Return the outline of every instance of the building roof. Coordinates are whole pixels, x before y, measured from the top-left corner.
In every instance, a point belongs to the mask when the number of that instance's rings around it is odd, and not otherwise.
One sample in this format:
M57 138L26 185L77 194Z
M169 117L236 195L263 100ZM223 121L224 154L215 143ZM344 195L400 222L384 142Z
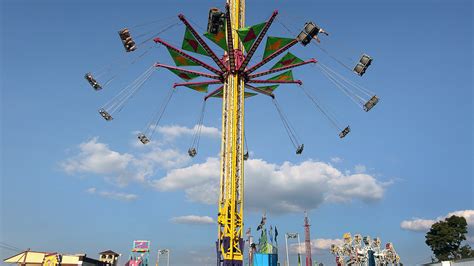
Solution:
M120 254L117 253L111 250L105 250L107 251L103 251L98 254L111 254L119 256Z
M57 254L58 253L45 252L29 251L25 251L4 260L5 263L10 263L14 264L21 263L25 262L25 264L43 264L45 256ZM87 257L86 254L63 254L61 258L61 264L80 264L80 262L88 262L92 263L96 265L105 265L105 264L97 260Z
M28 264L42 264L44 259L45 255L50 254L49 252L26 251L24 251L20 253L8 258L4 260L4 263L22 263L24 262Z

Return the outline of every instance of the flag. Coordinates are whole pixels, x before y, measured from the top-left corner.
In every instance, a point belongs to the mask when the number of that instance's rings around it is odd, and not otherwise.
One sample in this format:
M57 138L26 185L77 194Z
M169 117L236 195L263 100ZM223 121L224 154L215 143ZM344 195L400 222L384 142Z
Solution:
M257 231L261 229L262 229L265 224L266 220L266 216L264 215L263 215L260 223L257 228Z
M274 235L275 239L275 243L278 244L277 240L278 232L276 225L275 228L275 237Z
M198 84L194 85L191 85L185 86L191 89L195 90L199 92L207 92L208 90L209 84Z
M288 239L297 239L298 237L298 233L288 233L286 234Z
M196 53L208 56L208 54L204 49L199 43L188 28L186 28L185 34L183 39L182 48L184 50L190 51Z
M170 55L175 63L176 66L197 66L198 64L191 60L172 50L168 48L168 51Z
M287 66L290 66L298 63L305 62L302 60L289 52L279 60L271 69L279 68Z
M269 234L269 238L271 243L273 243L273 229L271 225L270 224Z
M208 32L204 33L204 36L216 44L224 50L227 51L227 43L225 29L223 28L219 30L217 34L213 34L209 33Z
M270 37L267 37L267 40L263 56L263 59L267 58L267 57L281 48L287 44L294 40L295 39L290 38L272 37L268 36Z
M249 27L245 27L237 30L238 35L240 40L241 40L242 44L247 52L248 52L257 38L260 34L264 27L266 23L265 22L263 23L257 24Z
M273 81L293 81L293 77L292 70L288 70L288 71L282 73L278 75L268 79L268 80Z
M168 69L179 77L186 81L192 80L193 79L197 77L198 77L198 75L190 73L187 73L179 70L173 69Z

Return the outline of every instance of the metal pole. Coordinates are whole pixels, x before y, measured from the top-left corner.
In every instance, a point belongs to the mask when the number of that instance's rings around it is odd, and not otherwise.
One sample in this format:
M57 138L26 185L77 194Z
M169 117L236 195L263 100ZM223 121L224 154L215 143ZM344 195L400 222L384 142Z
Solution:
M290 265L289 263L289 259L288 244L288 233L285 234L286 250L286 256L287 264L288 266Z
M156 265L157 266L159 265L160 254L161 250L158 250L158 253Z
M218 265L231 266L243 266L244 245L243 238L244 176L243 149L244 115L244 77L239 73L236 71L229 73L224 83L223 94L221 156L220 192L218 214L218 236L217 247ZM229 29L237 29L242 28L245 24L245 0L227 0L226 15L231 20ZM228 51L227 56L230 60L230 52L235 61L229 60L227 64L233 63L239 65L243 59L242 46L236 31L232 30L231 32L227 32L227 40L232 40L232 51Z
M300 248L301 246L299 234L297 234L298 242L298 255L300 258Z

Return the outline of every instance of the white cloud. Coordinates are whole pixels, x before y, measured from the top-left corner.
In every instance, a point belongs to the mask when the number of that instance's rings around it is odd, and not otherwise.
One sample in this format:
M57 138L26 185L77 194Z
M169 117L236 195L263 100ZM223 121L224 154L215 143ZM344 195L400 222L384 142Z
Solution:
M207 204L216 204L219 192L220 163L218 158L212 157L208 158L203 162L186 166L190 160L186 153L175 149L163 148L163 144L153 141L144 147L137 148L133 147L131 153L121 153L111 149L96 137L79 145L77 154L67 159L60 164L63 170L69 174L77 174L94 175L102 177L113 184L124 187L132 182L149 185L159 191L171 191L184 190L187 200ZM281 164L275 164L259 159L250 159L245 162L245 191L246 207L255 211L268 211L274 213L300 212L317 208L322 204L328 202L350 202L357 199L366 202L382 200L386 187L390 184L381 182L371 175L366 173L344 173L328 163L309 160L296 164L285 162ZM167 171L164 177L157 179L153 178L161 168ZM104 197L115 197L104 193Z
M86 190L86 192L90 194L95 194L100 196L103 197L116 200L128 201L132 201L137 199L138 197L137 195L133 194L124 193L111 191L96 191L98 190L94 187L92 187Z
M160 133L164 136L165 139L170 140L174 140L174 139L185 135L192 136L196 130L198 126L196 125L192 128L190 128L182 126L174 125L170 125L172 126L160 126L155 130ZM201 129L201 136L216 138L220 138L221 134L221 133L218 128L212 127L208 127L204 125L203 125Z
M311 242L311 248L313 252L316 252L320 250L329 250L332 244L340 245L344 244L342 239L327 239L321 238L319 239L312 239ZM305 252L305 244L303 241L298 247L298 243L294 243L290 245L290 252L294 254L300 253L304 254Z
M191 187L194 187L199 184L206 183L219 177L217 169L219 165L219 160L216 158L208 158L205 163L195 164L184 168L174 169L168 172L166 176L158 180L154 180L154 187L162 191L180 189Z
M121 153L111 150L105 143L100 143L98 137L96 137L82 143L78 147L79 150L77 154L60 163L60 167L68 174L87 174L100 176L112 183L118 186L125 186L131 182L139 182L144 183L154 174L157 168L163 168L167 169L171 168L180 167L188 163L190 159L186 154L174 149L163 149L159 143L155 142L150 143L138 153L134 155L129 153Z
M349 202L357 199L367 202L379 200L384 196L385 185L368 174L345 175L332 166L324 162L306 161L296 165L286 162L280 165L269 163L260 159L248 159L245 166L245 187L246 207L253 210L267 210L274 213L295 212L314 209L324 202ZM192 201L208 204L213 204L217 202L219 183L219 160L215 158L208 158L205 162L196 164L183 168L171 170L162 178L152 182L153 186L160 191L184 190L188 199Z
M411 231L419 231L424 232L429 231L431 227L435 222L443 220L453 215L460 216L465 218L469 227L474 229L474 210L459 210L461 211L456 211L448 213L447 215L438 217L434 219L424 219L416 218L409 220L405 220L401 222L400 227L403 229Z
M95 194L97 190L95 187L92 187L86 190L86 192L90 194Z
M330 159L332 163L339 163L343 161L340 157L333 157Z
M212 217L206 216L189 215L185 216L180 216L171 218L170 221L174 223L183 224L206 225L204 224L214 224L216 223Z
M423 219L414 219L410 220L406 220L402 221L400 225L402 229L404 229L412 231L428 231L431 227L436 221L435 220Z
M343 244L343 240L341 239L313 239L311 242L312 247L316 249L325 250L329 250L332 244L339 245L339 246Z
M203 163L199 163L184 168L174 169L168 172L166 176L160 179L152 181L152 185L159 191L169 191L181 189L185 189L186 197L192 201L208 204L213 204L217 202L219 175L219 171L218 171L220 163L217 158L209 158Z
M81 173L90 173L98 175L103 175L114 180L113 182L119 185L127 184L131 174L128 169L133 160L133 156L127 153L121 154L117 152L110 150L107 144L99 143L97 137L90 140L79 145L79 151L78 155L68 159L60 164L61 168L68 174Z

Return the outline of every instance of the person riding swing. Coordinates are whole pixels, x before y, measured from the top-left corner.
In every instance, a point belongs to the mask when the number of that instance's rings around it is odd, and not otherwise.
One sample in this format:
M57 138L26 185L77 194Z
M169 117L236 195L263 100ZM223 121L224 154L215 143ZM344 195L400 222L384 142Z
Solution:
M313 40L314 38L319 44L320 42L320 38L319 40L318 34L325 34L327 36L329 35L328 32L327 32L323 29L317 26L316 25L317 30L316 34L313 36Z

